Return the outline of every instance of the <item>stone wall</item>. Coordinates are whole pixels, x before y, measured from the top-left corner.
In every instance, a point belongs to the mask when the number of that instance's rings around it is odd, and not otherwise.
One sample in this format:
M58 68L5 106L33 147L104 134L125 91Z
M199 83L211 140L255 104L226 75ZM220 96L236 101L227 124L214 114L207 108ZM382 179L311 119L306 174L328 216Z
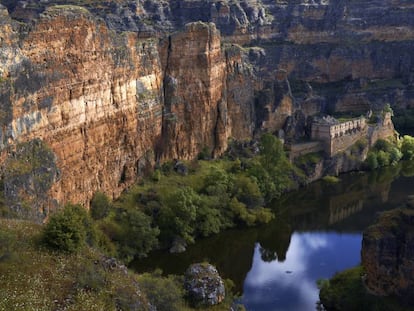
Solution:
M291 161L300 156L303 155L316 152L324 151L324 144L320 142L316 141L312 142L310 142L297 144L293 144L289 146L288 145L289 153L289 158Z
M382 139L387 139L387 138L395 136L395 131L394 126L391 119L391 113L385 113L382 120L381 120L376 124L372 126L369 127L368 136L369 145L372 146L376 143L377 140Z
M322 141L324 144L325 152L330 156L332 156L347 149L360 139L367 136L367 125L365 117L362 117L344 122L339 122L332 118L328 118L317 121L312 124L311 139Z

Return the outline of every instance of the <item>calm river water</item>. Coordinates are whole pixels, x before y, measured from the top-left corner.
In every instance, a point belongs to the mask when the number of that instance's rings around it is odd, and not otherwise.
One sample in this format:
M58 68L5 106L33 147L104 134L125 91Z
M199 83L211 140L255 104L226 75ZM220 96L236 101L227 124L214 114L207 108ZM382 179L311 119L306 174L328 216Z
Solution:
M140 272L160 268L167 274L183 274L189 264L206 260L215 265L223 277L232 279L236 285L236 289L241 295L241 301L248 311L287 311L291 310L300 311L315 310L319 293L316 283L320 278L329 278L337 272L354 266L360 263L360 250L363 230L373 222L379 212L404 205L408 195L414 194L414 167L406 165L368 174L360 173L342 175L340 183L333 185L318 182L291 193L272 203L270 207L276 211L277 217L272 223L258 228L227 231L214 237L198 241L183 254L169 254L165 252L156 252L144 260L134 262L133 268Z

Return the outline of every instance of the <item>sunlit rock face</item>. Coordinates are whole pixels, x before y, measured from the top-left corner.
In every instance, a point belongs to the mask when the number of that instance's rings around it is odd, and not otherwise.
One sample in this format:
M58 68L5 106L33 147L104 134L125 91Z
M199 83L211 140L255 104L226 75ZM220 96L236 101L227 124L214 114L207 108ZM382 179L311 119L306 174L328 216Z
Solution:
M42 139L56 155L57 164L61 172L61 179L50 189L50 195L60 202L74 201L87 205L93 194L98 188L113 196L118 196L123 189L135 181L135 177L144 170L146 166L154 163L154 147L161 134L162 111L161 92L162 77L157 45L150 41L138 40L134 33L116 34L81 8L50 8L45 11L20 42L19 54L9 66L5 66L8 76L2 95L8 102L8 114L1 124L0 139L1 148L7 152L14 144L36 138Z
M364 233L362 247L362 263L366 272L366 284L369 289L375 293L382 296L398 296L403 301L413 304L414 298L412 294L414 289L414 210L409 209L399 209L382 214L376 224L368 228Z
M44 141L55 155L60 177L49 190L49 195L59 202L73 201L88 206L93 193L100 190L115 198L156 163L173 158L192 159L206 147L214 157L221 155L226 148L229 139L248 140L263 131L275 132L284 128L288 139L298 139L304 137L307 117L317 113L337 111L365 113L369 108L380 108L388 101L395 107L414 107L414 93L411 89L414 69L412 50L414 5L405 0L367 2L342 0L296 1L245 0L241 1L212 0L116 1L84 1L86 8L75 6L80 1L67 1L62 6L60 1L3 1L0 10L0 144L2 164L17 143L39 138Z
M49 195L59 202L73 201L87 206L97 189L115 197L153 167L156 161L175 158L192 159L206 146L214 156L222 154L231 135L239 139L252 138L254 127L254 74L244 64L245 52L238 48L229 48L229 53L221 45L221 37L214 24L198 23L188 25L183 31L168 37L160 43L151 39L141 39L137 33L128 32L118 33L110 29L84 8L72 6L46 8L19 42L6 10L1 11L10 23L4 23L3 28L10 31L3 34L2 63L1 104L4 108L1 115L0 144L4 158L13 151L16 144L39 137L54 153L61 175L49 191Z
M220 139L220 136L215 136L216 127L225 128L227 115L225 96L225 74L226 65L224 56L220 46L221 42L219 33L213 24L195 23L187 25L185 31L173 35L164 43L163 54L165 73L164 85L165 93L165 114L164 118L165 142L162 146L165 158L191 158L205 146L215 146L219 154L226 146L226 137L216 145L216 139Z

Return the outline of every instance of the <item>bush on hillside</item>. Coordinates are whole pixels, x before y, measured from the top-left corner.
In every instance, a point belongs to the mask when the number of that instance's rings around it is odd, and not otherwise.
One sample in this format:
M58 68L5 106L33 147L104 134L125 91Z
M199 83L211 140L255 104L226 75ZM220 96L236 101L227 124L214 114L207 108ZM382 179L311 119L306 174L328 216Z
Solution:
M104 193L100 192L96 192L93 197L91 203L91 210L90 210L92 218L95 220L103 219L104 218L108 215L111 208L111 203L109 199Z
M182 286L178 281L176 277L170 276L166 277L162 277L161 272L156 272L152 274L146 273L142 274L139 279L139 286L146 296L151 304L156 307L156 310L163 311L176 311L183 310L184 300L183 298L184 294L184 290Z
M114 227L113 240L118 244L118 253L121 259L128 262L135 257L144 257L158 245L158 236L160 231L157 227L153 227L151 218L139 210L137 209L126 209L128 210L121 209L116 218L116 224Z
M93 245L96 238L96 234L90 217L85 209L79 205L67 204L62 211L57 212L56 214L52 215L49 221L45 226L43 232L43 241L50 248L62 251L71 252L75 252L77 251L87 244Z

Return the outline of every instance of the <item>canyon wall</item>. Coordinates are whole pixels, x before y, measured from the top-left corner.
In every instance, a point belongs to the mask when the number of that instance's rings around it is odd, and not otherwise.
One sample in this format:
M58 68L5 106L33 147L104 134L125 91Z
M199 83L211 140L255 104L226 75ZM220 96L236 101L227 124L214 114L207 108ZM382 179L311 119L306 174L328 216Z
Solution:
M227 146L227 139L231 136L241 139L251 139L254 128L254 76L244 65L244 51L237 47L222 48L220 34L214 24L200 23L188 24L183 31L167 37L159 42L153 38L141 38L134 32L115 32L84 8L75 6L53 6L45 9L25 33L17 33L12 29L21 27L9 18L5 9L1 11L10 23L3 24L2 55L2 121L0 131L0 146L3 162L3 176L6 187L6 203L17 212L24 210L23 206L37 206L39 217L43 217L60 202L72 201L88 206L93 195L98 189L115 198L139 177L151 170L156 162L171 159L193 159L204 148L208 148L214 156L222 154ZM48 196L28 196L26 191L9 185L36 175L35 166L9 172L8 162L18 163L14 154L36 139L41 139L53 153L60 173L53 177L54 183L41 190L48 192Z
M162 72L156 44L149 41L140 40L132 33L115 35L103 24L95 19L83 8L48 8L19 43L20 54L9 68L4 84L9 84L10 120L1 124L0 143L3 151L10 153L21 143L37 138L42 139L54 152L58 166L61 172L59 181L50 188L50 196L61 202L71 201L87 204L94 192L99 188L115 197L139 175L146 165L153 165L155 144L161 135L162 111Z
M347 0L289 1L252 0L230 1L223 0L115 1L80 0L16 1L2 0L0 6L0 141L2 173L6 185L10 175L5 164L16 158L16 152L39 138L52 151L57 170L50 178L55 180L46 191L52 200L45 200L43 216L59 202L74 201L88 206L93 193L100 189L114 198L158 162L170 159L193 159L201 150L208 150L213 157L222 154L229 139L248 140L261 131L273 132L283 129L287 141L305 137L308 117L318 113L336 112L361 113L369 109L378 110L387 102L398 108L410 108L414 102L413 82L414 60L410 52L414 41L414 5L404 0L351 1ZM22 170L22 176L37 176L35 165ZM12 201L18 203L19 191L15 190Z

